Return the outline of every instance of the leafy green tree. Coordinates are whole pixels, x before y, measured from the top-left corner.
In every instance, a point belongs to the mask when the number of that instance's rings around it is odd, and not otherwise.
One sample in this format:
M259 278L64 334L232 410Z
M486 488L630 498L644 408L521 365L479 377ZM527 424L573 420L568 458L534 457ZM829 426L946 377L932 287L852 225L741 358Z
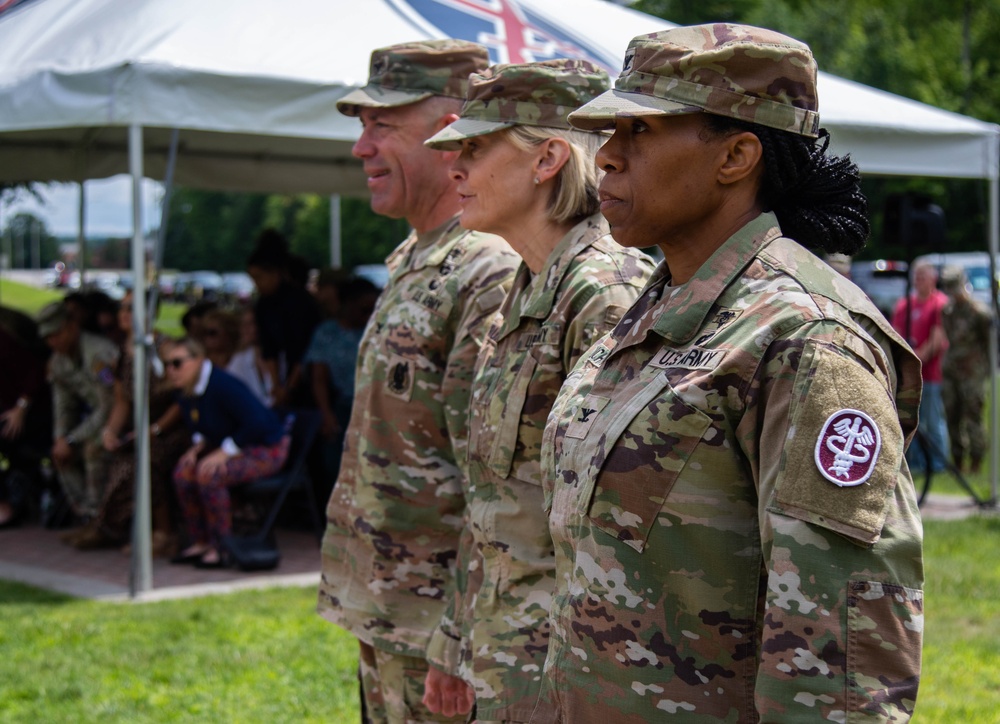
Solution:
M38 260L40 268L48 267L60 258L57 239L51 234L45 221L30 212L19 212L4 220L4 225L0 233L0 254L9 254L8 264L12 267L31 268L34 263L34 245L37 238L38 244Z
M935 0L918 4L909 0L828 0L822 3L791 0L641 0L631 6L682 25L718 21L741 22L777 30L809 43L822 70L880 89L991 122L1000 120L1000 0ZM882 210L889 194L913 190L930 196L946 211L949 250L984 249L988 208L985 184L979 180L866 177L862 185L869 198L873 227L872 240L861 256L907 258L916 251L889 247L882 240Z

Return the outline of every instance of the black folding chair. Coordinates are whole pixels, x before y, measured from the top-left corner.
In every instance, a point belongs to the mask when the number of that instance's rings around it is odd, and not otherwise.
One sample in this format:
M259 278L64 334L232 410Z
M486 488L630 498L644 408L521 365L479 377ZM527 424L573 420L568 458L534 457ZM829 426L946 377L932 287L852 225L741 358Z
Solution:
M291 444L287 460L281 471L274 475L250 481L233 489L238 495L256 497L273 496L273 500L259 532L249 536L230 536L223 542L239 567L244 570L270 569L278 565L280 554L272 538L272 531L289 493L296 490L303 492L312 520L313 528L318 540L322 540L323 530L314 493L313 483L306 464L306 459L321 426L321 416L318 411L309 409L295 409L287 412L294 417L291 428Z

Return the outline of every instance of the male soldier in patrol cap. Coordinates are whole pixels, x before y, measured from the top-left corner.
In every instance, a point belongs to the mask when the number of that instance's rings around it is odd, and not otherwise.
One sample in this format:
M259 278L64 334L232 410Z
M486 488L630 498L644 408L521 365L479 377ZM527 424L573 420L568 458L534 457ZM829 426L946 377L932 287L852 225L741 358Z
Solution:
M951 298L942 311L942 327L947 330L949 344L942 363L942 393L953 462L960 471L979 472L986 449L986 436L983 423L985 399L985 382L989 373L988 340L993 328L991 315L987 307L970 295L967 276L961 267L950 266L943 269L941 288ZM964 467L968 456L969 468Z
M114 344L101 336L81 331L79 323L69 315L67 308L61 301L44 307L38 318L39 335L54 352L49 364L49 375L52 386L54 419L53 442L51 456L67 499L78 518L89 518L96 514L107 475L106 459L100 435L113 403L113 372L118 359L118 350Z
M470 73L486 69L489 59L483 47L462 41L438 40L398 45L373 51L369 83L338 101L340 112L359 118L364 128L352 151L363 163L375 213L407 220L414 230L387 260L391 275L360 345L355 400L338 481L329 501L318 609L321 615L360 638L363 698L372 722L449 721L422 706L427 644L455 584L455 559L465 506L462 489L469 387L478 350L520 260L500 237L465 231L458 224L459 198L448 170L457 152L431 151L422 142L458 118Z

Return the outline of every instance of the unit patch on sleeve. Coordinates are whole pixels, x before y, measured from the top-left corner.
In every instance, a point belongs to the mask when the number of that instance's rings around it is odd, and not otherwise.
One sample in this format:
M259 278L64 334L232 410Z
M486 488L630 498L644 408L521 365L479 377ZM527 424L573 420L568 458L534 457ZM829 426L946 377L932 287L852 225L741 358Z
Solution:
M846 487L859 485L868 480L874 471L881 448L881 434L877 425L866 413L851 409L843 409L834 413L827 419L818 436L815 449L815 462L822 476L837 486Z

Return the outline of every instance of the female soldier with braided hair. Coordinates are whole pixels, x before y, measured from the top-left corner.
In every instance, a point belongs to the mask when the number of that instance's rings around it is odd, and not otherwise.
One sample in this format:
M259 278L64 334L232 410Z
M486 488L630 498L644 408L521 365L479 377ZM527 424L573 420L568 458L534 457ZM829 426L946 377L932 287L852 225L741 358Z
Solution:
M617 242L630 247L660 246L665 258L638 300L615 327L587 352L567 379L551 411L542 445L542 474L556 554L556 581L543 691L531 721L646 722L672 715L683 721L901 721L913 711L919 677L922 624L921 524L903 450L915 427L920 388L919 362L865 295L812 252L854 253L863 246L869 229L856 165L829 155L817 112L815 63L807 46L776 32L744 26L718 24L675 29L632 39L616 87L569 115L575 127L615 129L596 161L606 174L600 186L601 209Z

